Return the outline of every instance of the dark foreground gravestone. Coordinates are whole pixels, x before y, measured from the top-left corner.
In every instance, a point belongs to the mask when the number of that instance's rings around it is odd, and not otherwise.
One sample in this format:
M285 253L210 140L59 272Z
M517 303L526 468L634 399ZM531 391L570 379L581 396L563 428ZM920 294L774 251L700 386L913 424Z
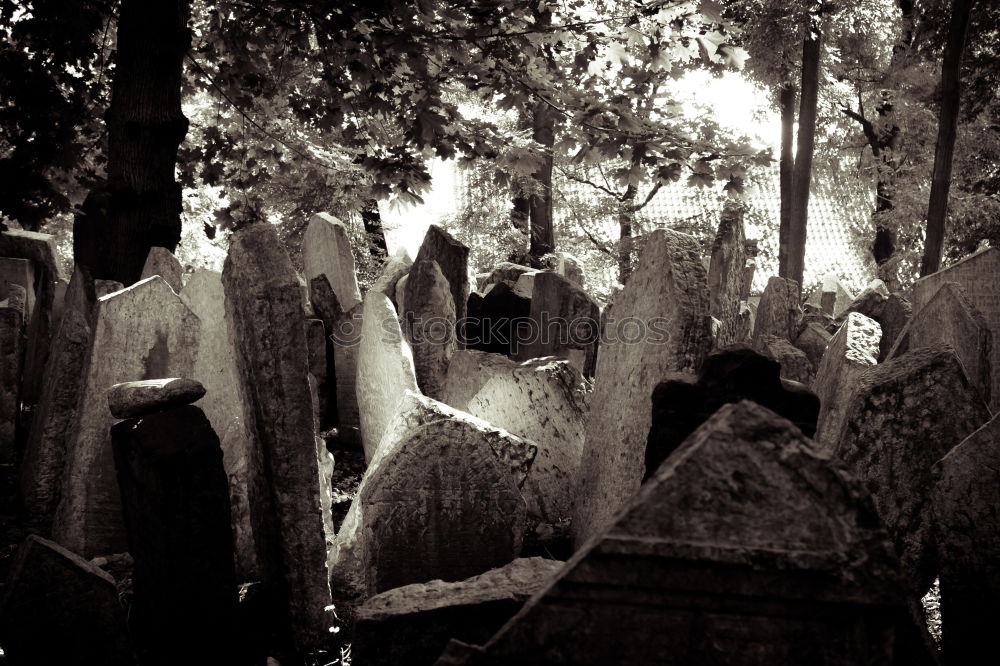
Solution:
M725 406L687 439L630 501L607 530L591 539L570 561L550 585L536 596L482 648L452 643L437 664L641 664L755 666L766 664L925 664L919 642L911 640L913 630L892 547L865 492L835 461L818 453L794 426L757 404L742 402Z
M461 323L466 317L467 302L470 290L468 271L469 248L454 238L447 232L437 225L430 225L426 233L414 262L414 265L422 260L435 261L449 285L455 309L456 320ZM412 280L407 280L405 300L413 305L420 296L421 284ZM458 349L464 348L464 341L460 339L456 342Z
M372 597L359 608L351 655L360 664L371 666L431 666L452 638L475 644L485 643L496 631L520 609L524 602L543 587L564 566L562 561L539 558L525 558L466 580L455 582L435 581L396 588Z
M92 664L96 666L131 666L135 663L126 628L125 612L120 603L114 579L98 567L55 543L33 535L21 547L12 567L7 584L0 592L0 644L9 663L27 666L49 666L57 664Z
M711 345L709 301L705 272L700 259L700 247L694 237L667 230L657 230L649 235L635 271L623 290L617 294L603 325L604 336L598 361L581 465L573 525L577 546L604 529L641 483L645 446L650 424L649 398L655 386L669 372L695 372L701 365Z
M130 625L140 663L144 666L186 663L213 664L238 664L239 647L235 642L236 585L228 487L219 440L202 410L191 405L173 406L119 422L111 428L116 468L130 553L135 561ZM141 393L135 385L118 385L113 397L134 407L130 411L145 412L165 403L161 396L149 401L147 392L124 399L126 393Z
M990 418L990 413L950 347L941 349L925 348L915 350L870 369L861 376L845 411L844 421L835 453L870 490L881 518L900 553L903 574L914 592L921 594L928 589L936 573L931 516L930 492L933 485L932 466Z
M973 433L938 462L934 469L936 481L933 497L935 540L938 554L943 628L943 653L948 664L982 664L985 655L995 654L995 640L1000 624L1000 417L994 417L989 423Z
M658 384L652 394L652 420L646 447L644 481L654 475L661 465L685 440L694 431L724 405L747 399L766 407L791 422L810 438L815 431L820 405L817 396L801 385L781 379L778 363L746 347L734 347L710 354L698 378L690 375L675 374L669 380Z
M531 314L532 340L517 350L517 360L524 361L533 358L553 356L568 359L584 376L593 377L600 334L600 309L596 301L581 288L566 277L550 271L540 271L535 275L531 300Z
M0 464L13 464L18 457L16 447L17 433L20 428L21 394L21 378L24 362L26 342L25 328L26 318L25 288L17 284L9 284L5 294L0 294Z

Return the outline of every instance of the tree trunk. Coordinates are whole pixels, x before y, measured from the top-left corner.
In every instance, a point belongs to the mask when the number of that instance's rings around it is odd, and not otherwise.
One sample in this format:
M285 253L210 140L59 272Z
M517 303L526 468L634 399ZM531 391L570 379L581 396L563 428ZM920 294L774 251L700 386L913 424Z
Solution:
M512 199L511 222L513 227L527 236L529 232L530 206L530 199L519 191L515 190Z
M633 225L635 214L634 200L637 190L634 185L628 185L621 202L619 209L619 221L620 233L618 251L618 260L619 284L626 284L631 274L632 266L632 252L634 243L633 234Z
M553 224L553 208L552 185L553 157L555 114L553 110L547 103L540 101L534 105L532 119L533 139L544 147L545 155L542 167L532 175L541 184L541 192L530 197L530 239L529 254L536 259L553 251L555 247ZM536 23L540 26L550 26L553 17L549 10L536 11ZM547 58L550 66L554 65L550 54Z
M950 27L942 64L940 113L931 192L928 209L926 241L921 266L921 277L939 271L943 244L952 167L952 160L957 128L961 94L961 63L967 35L971 6L975 0L954 0Z
M821 31L818 23L820 19L816 12L811 12L807 18L806 33L803 43L802 75L798 131L789 225L788 278L797 282L801 288L804 269L809 192L816 126L821 44Z
M362 221L367 236L369 251L372 257L380 261L384 260L387 256L387 248L383 225L378 205L376 200L371 199L364 202L361 212Z
M780 210L779 239L779 277L788 278L788 261L790 246L791 201L794 167L793 130L794 132L796 88L787 83L779 90L779 104L781 116L781 141L779 166Z
M138 280L150 248L158 245L173 251L180 239L181 188L174 180L177 150L187 131L188 123L181 110L182 63L191 39L187 24L190 17L190 0L122 0L119 12L116 62L111 103L105 116L108 130L107 193L110 199L106 219L88 219L74 231L85 235L79 242L81 246L102 248L87 258L94 277L116 280L128 286Z

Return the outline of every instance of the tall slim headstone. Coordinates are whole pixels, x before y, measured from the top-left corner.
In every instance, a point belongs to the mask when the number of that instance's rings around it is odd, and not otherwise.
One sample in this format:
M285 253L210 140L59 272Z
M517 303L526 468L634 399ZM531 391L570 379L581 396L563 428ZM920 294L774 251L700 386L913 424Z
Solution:
M801 314L799 303L799 285L794 281L778 277L771 277L760 299L756 312L753 331L753 345L757 345L762 337L766 335L772 335L784 338L790 342L796 339L798 331L798 321Z
M343 310L349 310L362 300L357 281L354 256L346 228L340 220L326 213L317 213L311 219L302 239L302 252L306 283L325 273Z
M414 263L424 260L435 260L449 284L456 312L456 322L463 322L466 317L467 302L470 289L468 267L469 248L454 238L442 228L432 224L428 228ZM418 285L411 280L407 287L406 300L412 304L419 290ZM464 349L464 340L458 340L457 349Z
M440 400L442 396L450 360L457 346L456 331L456 307L451 294L449 283L441 271L436 261L418 258L406 279L408 295L401 306L401 323L412 350L418 386L425 395Z
M600 309L596 301L581 288L566 277L550 271L540 271L534 276L531 302L531 313L532 339L518 350L517 359L523 361L533 358L552 356L568 359L584 376L593 377L597 357L600 334Z
M745 235L743 225L743 208L728 204L722 214L720 224L712 247L711 256L707 279L710 297L710 313L720 321L720 327L716 340L716 346L720 348L743 341L740 332L740 304L745 268L747 261Z
M623 290L616 295L612 311L604 323L604 336L598 360L579 478L574 524L577 547L609 525L617 512L638 488L642 479L645 445L651 421L649 399L655 386L667 372L696 372L710 349L711 337L708 291L705 272L700 260L700 247L694 237L667 230L657 230L649 235L635 271Z

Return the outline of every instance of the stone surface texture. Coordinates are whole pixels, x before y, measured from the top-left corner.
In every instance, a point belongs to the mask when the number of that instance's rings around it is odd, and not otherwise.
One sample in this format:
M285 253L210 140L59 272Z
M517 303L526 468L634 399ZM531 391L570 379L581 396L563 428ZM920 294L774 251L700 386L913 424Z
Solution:
M441 399L451 357L457 347L456 330L456 308L451 293L449 283L441 271L436 261L417 259L406 279L406 296L401 306L402 327L411 346L418 386L425 395L435 399Z
M821 323L809 322L805 326L794 341L794 345L805 353L813 368L818 369L832 336Z
M569 359L581 373L588 377L593 377L597 357L600 334L600 307L590 295L566 277L552 271L541 271L536 274L533 283L530 316L537 333L529 343L516 350L516 359L523 361L533 358L553 356Z
M724 209L716 236L712 246L710 263L707 277L710 296L710 313L721 322L719 332L716 338L716 346L720 348L743 341L740 331L740 304L745 268L747 261L745 236L743 222L744 211L741 207L730 205Z
M793 345L786 338L773 335L763 335L755 339L755 348L763 354L777 361L781 367L781 376L786 379L792 380L807 386L811 384L813 377L813 368L806 353Z
M183 289L183 283L182 279L183 269L177 257L169 250L163 247L151 247L141 273L140 281L158 274L178 295Z
M455 309L456 321L465 320L467 303L470 289L468 262L469 256L469 248L454 238L439 226L432 224L428 228L413 265L423 260L435 261L449 284ZM414 294L418 293L417 284L411 281L407 287L406 298L409 303L414 304ZM464 348L463 342L459 339L457 348Z
M4 297L0 302L0 464L13 464L17 456L16 443L21 411L21 378L23 370L26 342L26 308L24 288L17 284L9 284Z
M643 471L643 457L651 420L648 401L653 389L666 373L676 371L695 372L701 365L711 345L709 298L704 269L699 258L701 248L693 237L667 230L657 230L649 235L635 271L622 291L615 296L611 314L605 317L604 330L605 339L599 355L579 479L574 524L577 546L609 525L613 517L639 487ZM624 339L609 341L627 318L636 318L647 327L641 340L633 344ZM662 336L653 325L666 327Z
M311 218L303 236L302 245L303 266L307 283L319 275L326 275L343 310L349 310L362 300L357 281L354 256L346 228L340 220L326 213L317 213Z
M204 396L206 392L205 387L198 381L187 378L163 378L120 383L113 386L108 390L107 397L109 409L114 417L120 419L127 419L164 410L169 408L192 404Z
M401 247L388 259L379 276L371 286L369 290L386 295L393 301L393 305L398 309L398 305L395 301L396 286L399 280L408 273L413 263L413 259L409 255L406 249Z
M755 347L764 335L772 335L784 338L789 341L793 341L797 336L799 318L801 314L801 309L799 305L799 285L794 281L772 276L760 298L755 317L752 340Z

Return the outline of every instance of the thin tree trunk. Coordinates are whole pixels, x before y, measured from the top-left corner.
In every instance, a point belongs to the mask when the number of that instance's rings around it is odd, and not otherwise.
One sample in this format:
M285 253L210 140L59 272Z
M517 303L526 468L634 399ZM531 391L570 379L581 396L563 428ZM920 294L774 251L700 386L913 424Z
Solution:
M626 284L631 274L634 239L633 238L633 225L635 214L635 208L634 201L637 190L634 185L628 185L622 199L619 209L619 224L620 232L618 250L618 260L619 284Z
M190 0L122 0L119 12L116 62L111 103L106 114L108 133L107 189L110 199L107 219L99 223L81 225L79 231L90 238L80 239L83 246L100 246L104 249L90 258L93 277L116 280L128 286L138 280L150 248L161 246L173 251L180 239L181 188L174 180L177 150L187 131L188 123L181 110L182 59L190 47Z
M941 101L932 184L927 217L927 233L921 267L921 277L939 271L944 238L954 145L956 136L961 95L961 63L967 35L971 6L975 0L954 0L948 39L943 57L941 87Z
M799 122L791 204L788 263L788 278L797 282L801 288L804 269L809 191L815 138L821 45L821 34L819 26L812 23L820 19L810 12L803 47L801 92L799 114Z
M790 246L791 200L794 169L794 131L796 88L787 83L779 90L779 104L781 116L781 139L779 169L780 209L779 240L779 277L788 278L788 261Z
M533 257L538 258L553 251L555 247L553 224L553 207L552 184L555 114L552 108L544 102L540 101L534 105L532 119L533 139L545 148L545 155L542 166L532 176L541 184L541 192L530 197L530 239L529 254ZM551 25L552 14L548 9L536 12L536 22L539 26L546 27ZM553 66L551 55L547 55L548 65Z
M361 212L362 221L367 236L369 251L372 257L378 260L384 260L387 256L387 248L384 230L378 205L376 200L372 199L364 202Z

